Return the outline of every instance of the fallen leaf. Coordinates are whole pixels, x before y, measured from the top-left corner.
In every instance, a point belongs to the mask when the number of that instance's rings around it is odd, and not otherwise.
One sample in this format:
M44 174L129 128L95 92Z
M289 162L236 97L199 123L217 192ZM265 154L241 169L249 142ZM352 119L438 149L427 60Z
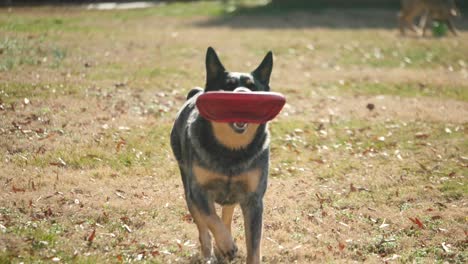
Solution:
M429 136L429 134L421 132L418 132L414 134L415 138L420 139L427 139Z
M126 199L126 198L123 194L122 195L120 191L116 191L115 193L119 198Z
M23 188L17 188L17 187L13 185L12 187L12 191L15 193L21 192L25 192L25 189Z
M127 232L132 233L132 231L130 227L126 224L125 224L122 226Z
M95 238L96 233L96 229L93 229L92 233L88 236L86 240L90 243L88 244L91 244Z
M65 161L61 158L59 156L58 161L59 162L54 162L48 163L51 165L61 167L66 167L67 165Z
M117 143L116 148L116 152L118 153L122 147L122 146L126 145L126 141L125 140L121 138L121 140Z
M416 217L412 218L409 217L409 221L410 220L415 224L421 229L424 229L425 227L423 223Z
M50 207L48 209L44 211L44 216L46 217L50 217L54 214L53 213Z
M441 244L443 249L446 253L450 253L451 252L449 247L451 246L449 244L445 244L445 242L442 242Z
M384 219L382 223L379 227L379 229L381 229L385 228L389 226L390 225L385 223L386 219Z
M348 228L349 228L351 227L347 224L343 222L337 222L340 224Z
M192 218L191 214L188 213L182 216L182 220L186 222L191 223L193 222L193 216Z
M341 242L339 242L338 246L341 251L343 251L345 249L346 245Z

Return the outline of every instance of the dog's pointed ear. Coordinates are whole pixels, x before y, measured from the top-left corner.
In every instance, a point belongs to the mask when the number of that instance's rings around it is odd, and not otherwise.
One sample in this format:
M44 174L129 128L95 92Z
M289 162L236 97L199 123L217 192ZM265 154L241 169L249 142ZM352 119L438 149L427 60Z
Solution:
M214 80L223 73L225 72L225 68L224 67L220 61L215 51L212 47L208 47L206 55L206 80L207 84Z
M271 51L269 51L261 63L252 73L252 75L262 83L265 85L269 85L270 76L272 71L273 65L273 55Z

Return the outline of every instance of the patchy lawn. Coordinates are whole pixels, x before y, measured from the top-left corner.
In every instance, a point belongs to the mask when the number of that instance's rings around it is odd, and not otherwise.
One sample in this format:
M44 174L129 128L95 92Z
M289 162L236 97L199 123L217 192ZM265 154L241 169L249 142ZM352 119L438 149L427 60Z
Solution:
M303 12L225 13L222 5L212 2L160 6L139 10L115 11L89 11L76 7L16 8L0 12L0 243L0 263L72 262L77 263L117 262L182 263L199 261L197 231L186 208L180 176L169 146L169 132L176 113L190 88L204 84L204 57L207 46L215 47L226 67L232 70L249 71L254 69L269 49L276 55L271 88L286 95L288 103L279 117L271 123L272 156L269 186L265 199L263 257L264 263L383 262L467 262L468 86L467 18L456 20L461 36L441 38L402 38L397 33L393 10L352 9ZM239 264L246 255L242 217L238 209L234 217L234 235L240 250Z

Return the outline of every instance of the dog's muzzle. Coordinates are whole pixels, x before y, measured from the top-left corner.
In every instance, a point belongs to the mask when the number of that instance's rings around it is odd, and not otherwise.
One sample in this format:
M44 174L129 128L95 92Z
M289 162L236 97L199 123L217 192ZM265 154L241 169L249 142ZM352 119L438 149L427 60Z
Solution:
M240 122L233 122L235 123L230 123L231 128L237 133L241 134L245 132L246 131L248 127L248 123ZM251 90L245 87L239 87L233 90L235 91L232 92L251 92Z

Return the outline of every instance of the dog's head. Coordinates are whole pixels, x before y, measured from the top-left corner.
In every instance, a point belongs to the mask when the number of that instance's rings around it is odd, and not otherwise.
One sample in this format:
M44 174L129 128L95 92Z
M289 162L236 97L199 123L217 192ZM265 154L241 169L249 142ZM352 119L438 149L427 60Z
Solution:
M207 49L206 60L206 82L205 91L218 91L222 90L227 91L233 91L237 88L242 87L248 88L252 91L270 91L269 82L273 64L273 56L271 51L267 53L264 59L256 69L250 73L228 72L220 61L214 49L210 47Z
M455 0L450 0L446 1L446 5L448 12L448 16L446 17L457 17L461 16L460 10L458 8L455 2Z
M240 92L263 91L270 91L269 83L273 65L273 55L271 51L267 53L265 57L258 67L250 73L234 72L227 71L219 59L214 49L209 46L206 56L206 79L205 92L212 91L229 91ZM216 137L225 145L231 148L241 148L253 140L259 126L258 124L238 123L221 123L211 122Z

